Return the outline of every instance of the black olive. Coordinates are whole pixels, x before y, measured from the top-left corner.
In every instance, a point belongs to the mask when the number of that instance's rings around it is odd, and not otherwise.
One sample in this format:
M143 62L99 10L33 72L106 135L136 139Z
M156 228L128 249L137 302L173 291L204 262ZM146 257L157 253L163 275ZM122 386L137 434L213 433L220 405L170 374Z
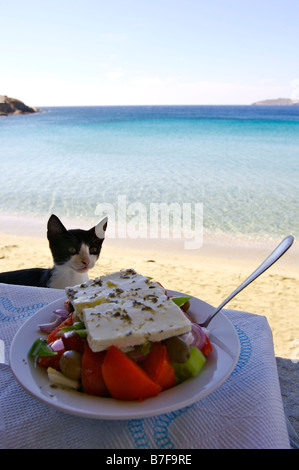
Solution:
M172 337L165 340L162 342L166 345L168 354L169 357L171 362L182 363L186 362L189 359L190 355L190 348L188 344L181 338L177 336L176 337Z

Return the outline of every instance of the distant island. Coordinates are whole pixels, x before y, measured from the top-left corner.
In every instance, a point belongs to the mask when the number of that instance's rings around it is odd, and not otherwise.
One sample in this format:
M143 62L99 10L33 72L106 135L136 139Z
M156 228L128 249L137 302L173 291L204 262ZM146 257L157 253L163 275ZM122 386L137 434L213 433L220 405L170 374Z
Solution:
M286 106L299 105L299 101L286 98L279 98L277 99L270 99L256 102L251 105L256 106L261 105L264 106Z
M39 110L39 109L25 105L23 102L14 98L10 98L6 96L0 95L0 116L6 116L10 114L16 115L19 114L23 114L39 112L42 110Z

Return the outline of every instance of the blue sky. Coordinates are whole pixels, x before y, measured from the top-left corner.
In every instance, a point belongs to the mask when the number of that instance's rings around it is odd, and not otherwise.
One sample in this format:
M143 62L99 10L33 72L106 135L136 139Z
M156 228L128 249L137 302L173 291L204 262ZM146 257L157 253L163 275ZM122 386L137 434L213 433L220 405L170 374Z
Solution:
M257 100L280 97L299 99L299 30L298 26L299 0L73 0L0 0L1 25L0 30L0 93L20 99L28 104L37 106L91 105L220 104L250 104Z

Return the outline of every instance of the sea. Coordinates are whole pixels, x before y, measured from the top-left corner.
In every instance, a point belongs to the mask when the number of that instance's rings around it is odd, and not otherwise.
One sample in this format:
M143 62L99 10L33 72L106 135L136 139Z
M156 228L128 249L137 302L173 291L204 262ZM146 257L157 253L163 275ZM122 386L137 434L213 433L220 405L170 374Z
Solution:
M168 224L171 217L181 217L182 225L189 223L191 230L200 215L204 232L212 234L239 236L257 239L275 239L290 234L299 237L299 106L139 106L45 107L40 113L2 117L0 121L0 213L19 216L48 217L52 212L62 218L97 221L101 215L107 213L117 222L124 221L124 214L136 227L153 222L151 210L158 210L163 206L169 214L169 220L160 214L159 225Z

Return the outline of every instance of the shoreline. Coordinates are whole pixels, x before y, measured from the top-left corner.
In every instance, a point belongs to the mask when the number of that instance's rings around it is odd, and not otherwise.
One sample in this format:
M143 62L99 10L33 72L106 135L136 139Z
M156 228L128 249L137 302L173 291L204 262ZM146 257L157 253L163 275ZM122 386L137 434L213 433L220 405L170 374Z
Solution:
M211 261L217 259L229 260L233 264L243 263L247 265L252 265L254 269L273 251L283 238L264 239L226 234L218 234L204 233L201 246L196 249L189 249L185 248L185 240L181 239L167 238L145 238L115 237L109 233L109 222L106 235L105 244L112 247L140 252L144 251L157 256L167 253L173 253L177 256L182 257L186 262L190 257L194 259L209 258ZM0 234L3 235L46 240L47 245L47 225L48 217L30 216L4 215L0 213ZM275 265L270 268L275 270L278 265L280 271L284 265L299 275L299 244L296 239L290 249ZM61 220L67 229L78 228L87 230L94 226L98 221L98 219L90 220L84 220L61 218Z
M202 251L206 253L214 253L214 250L218 251L217 256L223 252L223 248L235 250L235 256L239 256L245 250L268 253L285 237L274 237L270 238L256 237L247 235L223 233L216 234L205 231L203 234L202 246L196 249L184 249L184 241L173 238L159 238L143 236L134 238L126 237L115 237L109 233L109 223L108 225L107 238L123 244L129 240L135 248L136 245L143 248L147 245L151 245L164 250L183 250L192 253ZM48 216L38 216L16 215L6 214L0 213L0 233L27 237L40 238L46 237ZM92 218L73 219L58 216L67 229L81 228L87 230L94 226L99 220L99 218ZM296 239L292 248L293 252L296 245L296 259L293 264L297 264L299 259L299 245L297 248ZM287 261L292 264L291 259ZM290 235L287 232L285 236Z
M281 240L261 240L204 234L202 247L196 250L184 249L183 240L151 239L109 238L108 231L100 258L89 274L91 278L106 273L129 267L160 282L167 288L195 296L215 306L219 305L274 249ZM296 240L289 251L260 277L228 304L226 308L244 311L266 316L272 330L276 356L292 358L299 343L298 321L296 316L299 300L299 249ZM22 217L0 214L0 272L33 267L52 267L53 263L46 236L47 217ZM62 221L68 229L75 228L90 229L98 220L91 223L87 221L72 221L63 218Z

